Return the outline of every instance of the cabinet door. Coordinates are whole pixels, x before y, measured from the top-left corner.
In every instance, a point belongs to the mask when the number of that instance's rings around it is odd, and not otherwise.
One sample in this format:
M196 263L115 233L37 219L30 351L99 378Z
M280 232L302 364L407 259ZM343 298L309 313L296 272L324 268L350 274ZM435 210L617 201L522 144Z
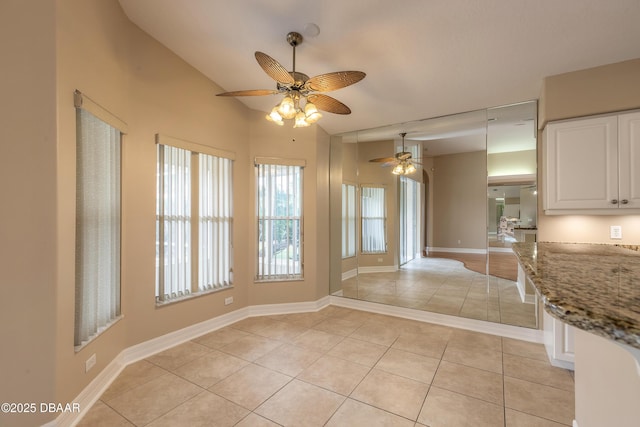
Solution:
M636 112L620 115L618 119L619 143L619 189L620 208L627 209L635 209L640 208L640 112Z
M544 145L546 161L545 178L545 209L596 209L617 208L618 192L618 153L617 116L605 116L550 124L546 126Z

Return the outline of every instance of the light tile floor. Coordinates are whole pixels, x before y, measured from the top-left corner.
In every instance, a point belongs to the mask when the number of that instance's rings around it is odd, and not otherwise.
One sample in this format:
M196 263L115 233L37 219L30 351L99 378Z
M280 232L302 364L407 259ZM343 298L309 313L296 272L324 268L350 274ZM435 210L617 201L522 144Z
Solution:
M334 306L330 306L318 312L248 318L128 366L81 421L80 426L330 426L474 426L527 426L546 427L571 425L574 415L574 384L571 372L550 366L543 345Z
M343 281L341 296L356 299L474 319L532 328L536 327L536 308L534 304L522 302L518 292L516 282L482 274L466 269L463 263L454 260L439 258L417 258L395 272L383 273L366 273Z

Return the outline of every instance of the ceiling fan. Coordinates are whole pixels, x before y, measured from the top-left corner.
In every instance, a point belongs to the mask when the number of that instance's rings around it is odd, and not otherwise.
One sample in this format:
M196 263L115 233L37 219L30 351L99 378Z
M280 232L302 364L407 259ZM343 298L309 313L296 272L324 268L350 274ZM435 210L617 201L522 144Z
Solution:
M405 146L404 139L407 133L405 132L399 134L402 138L402 151L395 154L395 157L378 158L369 160L369 162L379 163L383 163L381 166L385 167L394 166L392 173L396 175L407 175L415 172L416 168L415 165L422 165L417 160L412 158L412 153L405 150Z
M279 125L284 125L283 119L295 119L294 127L304 127L316 122L321 116L318 110L332 113L345 115L351 113L350 108L334 98L317 92L328 92L352 85L363 79L366 74L360 71L341 71L323 74L309 78L306 74L296 71L295 55L296 47L302 43L303 39L302 35L296 32L288 32L286 40L293 48L293 68L290 72L283 66L267 54L257 51L255 57L258 63L267 74L277 82L276 90L263 89L234 91L217 94L217 96L258 96L280 94L285 94L283 99L265 118ZM304 99L304 105L300 104Z

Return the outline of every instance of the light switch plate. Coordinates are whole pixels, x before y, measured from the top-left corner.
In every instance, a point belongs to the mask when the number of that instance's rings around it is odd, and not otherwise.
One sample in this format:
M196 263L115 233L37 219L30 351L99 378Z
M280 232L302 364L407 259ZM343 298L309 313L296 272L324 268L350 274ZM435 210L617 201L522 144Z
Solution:
M622 239L622 233L621 226L610 226L610 238L613 239Z

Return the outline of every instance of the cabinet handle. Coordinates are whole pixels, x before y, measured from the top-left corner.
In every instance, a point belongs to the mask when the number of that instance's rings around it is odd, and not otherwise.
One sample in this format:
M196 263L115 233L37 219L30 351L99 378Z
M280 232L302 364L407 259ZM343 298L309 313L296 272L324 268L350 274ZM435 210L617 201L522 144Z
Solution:
M611 202L611 204L618 204L618 200L616 199L612 199Z
M624 204L628 204L630 202L626 199L624 199L620 201L622 202L620 203Z

